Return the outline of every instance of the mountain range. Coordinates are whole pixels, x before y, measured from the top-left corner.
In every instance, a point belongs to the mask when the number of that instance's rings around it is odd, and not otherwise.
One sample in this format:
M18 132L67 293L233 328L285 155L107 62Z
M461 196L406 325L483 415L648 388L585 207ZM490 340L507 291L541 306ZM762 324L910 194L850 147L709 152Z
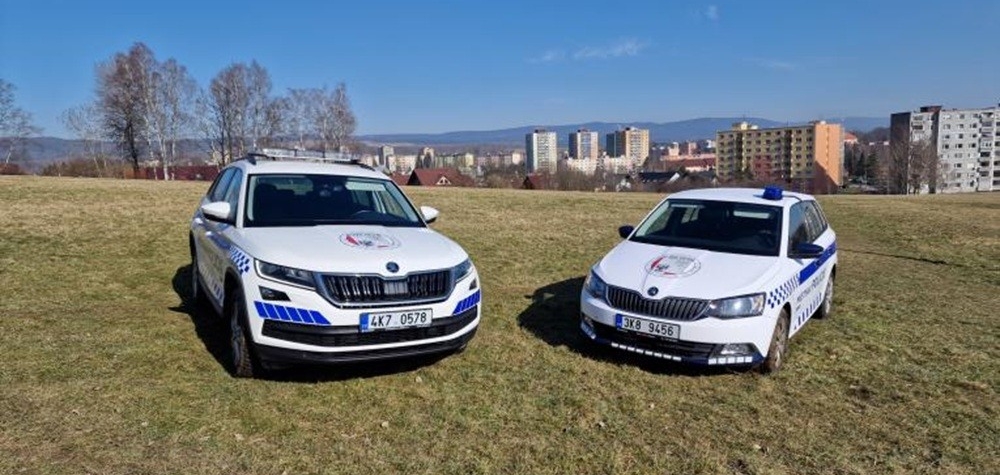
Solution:
M754 117L719 117L715 118L701 118L662 123L646 122L617 123L605 122L592 122L572 124L528 126L492 130L470 131L459 131L440 133L408 133L359 135L359 139L368 145L437 146L490 145L512 147L523 147L525 135L538 127L558 133L560 146L567 147L568 134L582 128L599 132L603 144L605 134L626 126L649 129L652 142L684 141L714 138L717 131L729 129L734 122L745 121L764 127L773 127L799 124L803 122L784 122ZM28 150L32 162L30 168L38 168L52 162L61 161L73 156L82 154L84 146L82 141L52 137L36 137L29 140ZM830 122L843 124L846 130L866 132L875 128L888 126L888 118L866 117L826 118ZM208 149L202 140L188 139L179 144L180 152L185 155L201 155ZM107 150L113 150L113 145L107 144Z

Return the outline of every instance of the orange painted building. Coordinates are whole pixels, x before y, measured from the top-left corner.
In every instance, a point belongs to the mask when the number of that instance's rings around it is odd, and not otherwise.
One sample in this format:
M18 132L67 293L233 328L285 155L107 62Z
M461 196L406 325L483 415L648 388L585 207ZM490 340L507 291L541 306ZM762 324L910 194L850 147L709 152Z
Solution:
M743 180L767 181L785 186L791 189L819 194L834 193L843 183L843 153L844 133L840 124L828 124L823 121L816 121L806 125L763 129L745 122L736 123L731 130L717 132L716 171L720 181Z

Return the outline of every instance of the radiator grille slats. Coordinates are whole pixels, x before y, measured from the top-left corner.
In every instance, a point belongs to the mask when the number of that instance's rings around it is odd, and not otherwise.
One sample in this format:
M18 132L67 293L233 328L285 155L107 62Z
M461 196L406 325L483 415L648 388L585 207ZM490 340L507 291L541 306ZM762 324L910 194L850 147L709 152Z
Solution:
M328 294L335 303L352 306L370 306L391 305L401 302L417 302L444 299L450 294L452 285L449 270L412 274L406 277L389 279L378 276L338 275L324 275L323 280Z
M701 317L708 304L705 300L690 299L670 297L659 300L647 299L637 292L612 286L608 286L607 296L609 304L613 307L627 312L673 320L688 321L695 320Z

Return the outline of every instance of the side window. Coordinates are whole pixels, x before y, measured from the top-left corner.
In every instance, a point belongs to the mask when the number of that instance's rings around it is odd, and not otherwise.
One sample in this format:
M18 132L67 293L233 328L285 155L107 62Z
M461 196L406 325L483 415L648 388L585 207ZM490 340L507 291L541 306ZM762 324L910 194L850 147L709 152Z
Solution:
M805 220L808 228L809 242L815 242L826 229L826 225L816 207L815 203L811 202L805 202Z
M790 210L789 219L789 240L788 245L789 249L793 248L796 244L810 241L810 237L805 215L805 203L800 202L793 205Z
M223 171L223 173L218 176L208 191L207 196L210 202L214 202L223 201L228 185L234 175L235 169L231 168Z
M222 201L226 201L231 205L230 217L232 220L236 215L240 197L240 191L242 183L242 171L237 169L233 169L232 179L229 182Z

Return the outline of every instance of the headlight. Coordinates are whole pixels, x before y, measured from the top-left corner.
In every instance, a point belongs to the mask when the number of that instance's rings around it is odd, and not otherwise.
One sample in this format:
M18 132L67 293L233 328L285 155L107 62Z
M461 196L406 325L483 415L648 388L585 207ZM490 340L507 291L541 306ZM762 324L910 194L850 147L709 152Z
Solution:
M584 283L584 287L590 296L606 301L607 285L592 269Z
M258 274L262 277L293 285L311 288L315 288L315 281L313 273L308 271L273 264L257 260L256 267Z
M467 259L457 266L452 268L451 271L453 282L457 282L461 280L465 277L471 274L473 267L470 259Z
M763 311L765 302L765 295L762 293L751 295L722 299L711 301L706 312L706 316L708 316L725 319L751 317L761 315Z

